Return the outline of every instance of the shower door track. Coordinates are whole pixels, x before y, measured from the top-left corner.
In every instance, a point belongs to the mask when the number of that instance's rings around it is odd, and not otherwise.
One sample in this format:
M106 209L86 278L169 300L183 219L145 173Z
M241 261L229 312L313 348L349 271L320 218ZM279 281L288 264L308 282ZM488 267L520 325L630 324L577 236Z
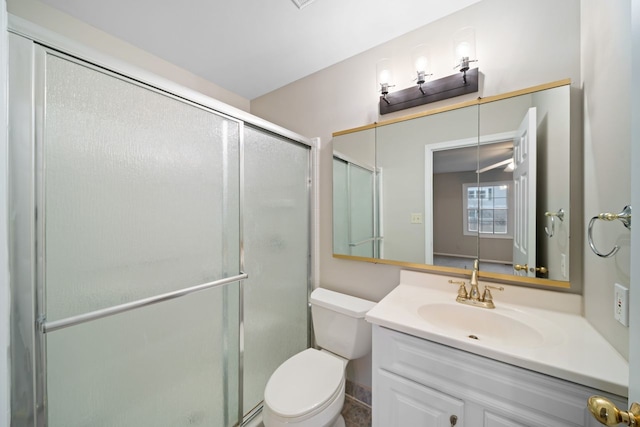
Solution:
M51 332L102 318L128 311L166 301L185 296L200 291L224 285L243 280L248 278L248 274L242 273L238 275L182 289L114 306L67 318L49 322L44 319L40 319L39 324L39 328L42 333Z

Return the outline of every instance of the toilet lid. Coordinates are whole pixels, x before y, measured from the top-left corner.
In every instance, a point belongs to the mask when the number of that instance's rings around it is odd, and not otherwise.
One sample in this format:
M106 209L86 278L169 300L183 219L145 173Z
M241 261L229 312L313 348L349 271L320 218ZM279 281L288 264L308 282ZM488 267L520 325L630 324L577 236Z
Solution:
M274 373L268 381L265 391L265 402L274 413L287 418L300 417L313 411L322 409L327 402L332 401L340 391L344 378L344 364L340 359L315 349L307 349L293 356L282 364Z

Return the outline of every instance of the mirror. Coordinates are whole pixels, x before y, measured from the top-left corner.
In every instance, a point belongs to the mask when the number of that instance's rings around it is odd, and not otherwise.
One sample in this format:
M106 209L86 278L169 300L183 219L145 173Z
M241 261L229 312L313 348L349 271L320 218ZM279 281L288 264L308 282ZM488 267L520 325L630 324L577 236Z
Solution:
M379 262L383 260L440 268L449 271L471 269L475 258L480 258L480 270L509 278L516 276L565 282L569 279L570 169L570 85L564 81L514 93L465 103L461 105L334 134L334 253Z
M347 132L341 138L340 150L334 150L333 163L333 243L334 253L338 253L371 258L381 258L379 253L377 196L378 192L377 174L375 172L375 127L361 129L355 132Z

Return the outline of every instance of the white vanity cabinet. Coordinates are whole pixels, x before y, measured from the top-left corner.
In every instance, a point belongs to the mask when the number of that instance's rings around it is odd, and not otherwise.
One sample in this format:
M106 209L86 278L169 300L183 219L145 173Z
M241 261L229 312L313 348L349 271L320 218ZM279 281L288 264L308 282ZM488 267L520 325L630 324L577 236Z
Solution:
M373 324L373 427L451 427L451 415L456 417L455 427L575 427L579 426L594 427L601 425L586 410L586 399L593 394L602 395L614 401L618 407L627 408L626 399L597 390L494 360L379 326Z

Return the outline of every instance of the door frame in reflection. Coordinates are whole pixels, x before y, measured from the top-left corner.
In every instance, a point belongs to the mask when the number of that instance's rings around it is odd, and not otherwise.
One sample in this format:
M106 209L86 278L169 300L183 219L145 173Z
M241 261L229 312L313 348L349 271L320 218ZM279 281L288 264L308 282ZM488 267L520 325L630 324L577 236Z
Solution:
M434 173L434 153L441 151L472 147L479 147L501 142L512 141L517 132L512 131L456 140L446 141L439 143L425 145L425 172L424 176L425 182L425 198L424 229L425 237L424 241L425 245L425 264L434 265L433 259L434 255L434 181L433 177ZM480 183L477 173L479 168L476 163L476 172L477 182ZM477 250L476 257L480 258L479 250ZM476 245L479 249L479 240Z

